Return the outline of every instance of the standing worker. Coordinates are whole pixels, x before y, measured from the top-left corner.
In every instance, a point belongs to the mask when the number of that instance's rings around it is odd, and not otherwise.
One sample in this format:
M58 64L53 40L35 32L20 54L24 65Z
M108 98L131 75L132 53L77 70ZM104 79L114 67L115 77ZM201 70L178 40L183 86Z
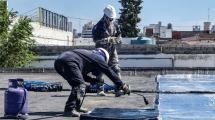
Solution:
M98 48L98 49L91 51L87 50L79 49L76 50L63 52L56 60L54 64L56 70L58 74L62 76L68 82L72 88L71 93L65 106L64 113L65 116L72 116L76 117L79 116L80 112L88 113L88 109L81 107L80 93L81 91L80 86L86 82L88 82L92 84L90 85L94 85L98 82L97 79L91 77L87 75L90 71L91 73L99 75L99 70L100 71L107 75L112 82L116 85L115 88L115 96L118 97L124 94L130 94L130 91L126 84L122 82L120 78L113 71L108 65L107 63L109 59L109 55L107 51L106 50L102 48Z
M119 63L118 57L115 44L114 43L120 44L121 42L121 32L119 27L117 23L112 20L115 18L116 18L116 14L115 9L113 6L109 5L103 9L104 14L100 21L94 26L92 31L93 37L93 41L94 41L96 45L94 46L97 48L103 48L107 50L110 55L110 59L108 65L119 77L121 80L121 77ZM96 78L101 82L97 84L97 95L100 96L105 96L104 89L104 85L101 83L104 82L103 75L102 73L101 75ZM112 41L111 43L110 41L110 37Z

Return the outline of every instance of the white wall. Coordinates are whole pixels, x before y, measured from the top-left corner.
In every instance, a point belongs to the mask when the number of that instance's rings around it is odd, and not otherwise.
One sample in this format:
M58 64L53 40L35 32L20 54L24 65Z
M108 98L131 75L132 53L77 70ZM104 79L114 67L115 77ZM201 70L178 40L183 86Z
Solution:
M196 67L203 67L201 68L208 67L215 67L215 54L191 54L188 55L184 54L168 54L170 55L163 54L159 54L157 55L119 55L119 62L121 67L173 67L171 66L178 67L191 67L189 68ZM33 66L39 67L50 68L52 67L53 69L54 61L58 56L40 56L41 60L39 61L35 61L33 62ZM50 59L48 60L44 60L48 58Z
M173 60L174 56L172 55L119 55L119 59L120 67L172 67L173 65ZM41 56L40 59L40 61L34 61L32 65L35 66L39 68L53 68L54 66L54 60L59 56Z
M33 32L34 37L32 38L36 40L37 44L50 45L62 45L71 46L72 44L73 37L73 33L68 31L58 30L60 29L55 29L48 27L46 27L41 25L40 26L38 22L35 22L31 23L31 24L34 29Z
M172 55L119 55L119 59L120 67L173 67L173 62L174 56Z
M159 33L160 28L158 27L160 27L159 24L150 24L150 28L153 28L153 32L155 33Z
M166 37L164 38L172 38L172 29L166 29Z
M188 55L184 54L177 54L175 55L174 56L174 61L175 67L215 67L215 54L186 54Z
M68 30L69 32L73 32L73 27L72 22L68 22Z
M92 38L74 38L74 45L72 46L84 46L87 45L85 46L94 45L96 44L94 43Z
M95 45L95 43L94 43L92 38L74 38L74 46L78 46L87 45ZM131 43L131 39L134 39L132 38L122 38L122 44L130 44Z
M162 26L160 28L160 38L165 38L166 36L166 27Z

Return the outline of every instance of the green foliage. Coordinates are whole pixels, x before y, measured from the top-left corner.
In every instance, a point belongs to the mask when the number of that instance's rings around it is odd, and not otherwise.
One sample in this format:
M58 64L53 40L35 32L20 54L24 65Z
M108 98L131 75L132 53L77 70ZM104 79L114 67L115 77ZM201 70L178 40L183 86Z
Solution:
M141 0L122 0L118 2L122 3L121 4L123 8L124 9L120 9L121 11L121 15L119 19L117 19L118 24L119 23L121 31L122 31L122 37L137 37L139 32L140 32L140 29L136 28L137 26L137 22L138 24L141 20L142 19L138 17L138 14L142 13L141 12L142 7L140 6L143 1Z
M31 37L33 37L32 30L33 32L33 27L29 24L33 21L26 16L26 17L21 16L20 18L16 18L19 22L13 22L15 19L16 13L13 13L11 10L10 12L5 9L1 9L0 14L0 62L0 68L23 68L32 63L32 61L38 58L38 56L30 50L36 47L35 42ZM1 4L2 0L0 3Z
M16 15L12 12L8 12L7 7L7 2L2 0L0 2L0 40L5 39L6 39L10 36L7 35L9 35L8 33L10 24L14 21L10 20L13 19L15 16Z

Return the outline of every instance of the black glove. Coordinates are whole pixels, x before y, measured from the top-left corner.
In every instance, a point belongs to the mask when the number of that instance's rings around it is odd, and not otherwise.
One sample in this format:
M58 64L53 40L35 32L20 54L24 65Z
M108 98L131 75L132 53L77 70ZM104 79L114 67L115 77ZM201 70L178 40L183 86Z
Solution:
M123 92L124 90L124 96L126 94L130 95L131 90L130 92L130 86L127 86L125 83L122 88Z
M96 85L97 81L98 82L100 81L87 75L85 75L84 77L83 75L85 82L91 83L89 84L93 85Z
M100 81L96 80L98 79L92 78L90 82L90 84L94 86L94 85L98 84L96 83Z

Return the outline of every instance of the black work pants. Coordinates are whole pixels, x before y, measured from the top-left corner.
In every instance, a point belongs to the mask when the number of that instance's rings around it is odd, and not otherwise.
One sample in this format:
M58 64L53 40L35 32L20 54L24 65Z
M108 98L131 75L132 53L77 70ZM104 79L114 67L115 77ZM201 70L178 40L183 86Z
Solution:
M59 74L69 83L72 88L70 95L67 101L65 106L65 110L69 110L71 111L75 109L76 108L80 107L81 102L80 97L81 92L80 87L80 85L84 83L84 80L81 72L78 66L75 62L69 61L70 62L65 62L59 59L58 58L55 62L55 68L58 74Z

